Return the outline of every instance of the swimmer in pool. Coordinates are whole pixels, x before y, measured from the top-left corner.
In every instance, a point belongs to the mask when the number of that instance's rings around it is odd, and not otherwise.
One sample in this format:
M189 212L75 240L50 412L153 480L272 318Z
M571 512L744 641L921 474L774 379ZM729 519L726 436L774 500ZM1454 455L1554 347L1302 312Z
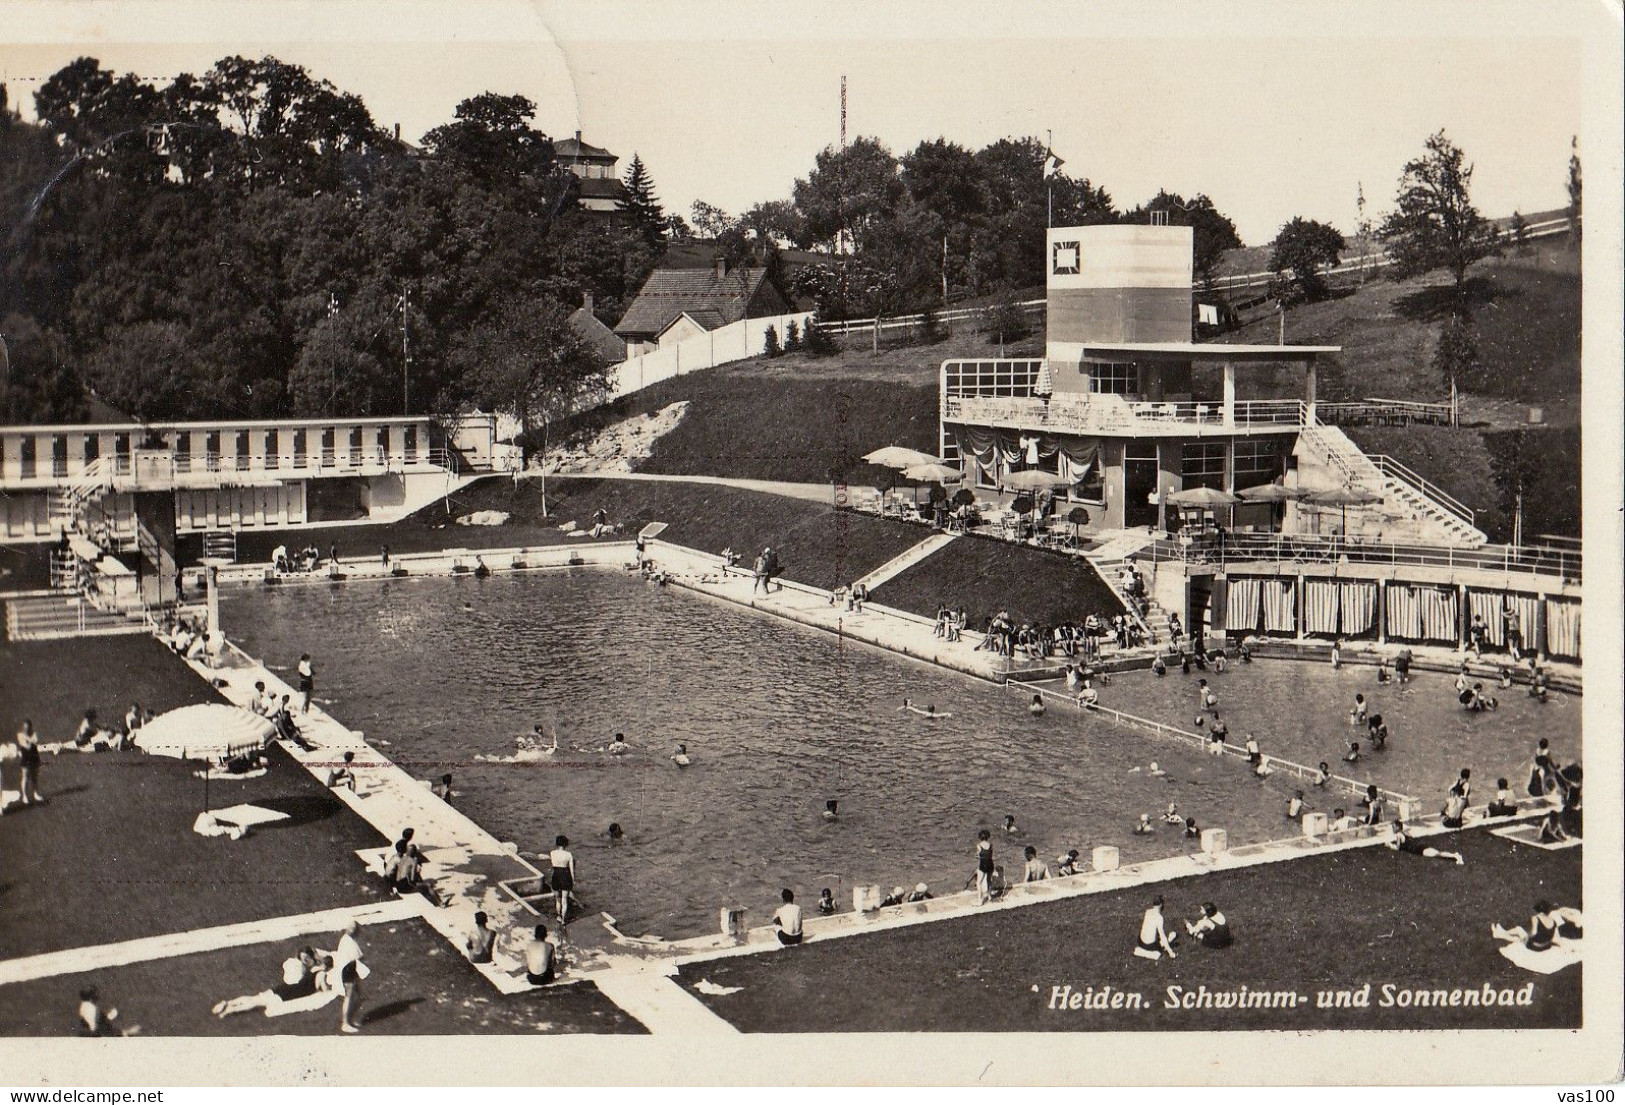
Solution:
M1028 711L1031 716L1040 717L1044 715L1046 708L1041 694L1034 693L1028 707Z
M1319 763L1312 781L1312 785L1322 788L1326 786L1330 778L1329 766L1327 762L1323 761Z
M1167 772L1159 767L1157 761L1152 761L1149 766L1149 774L1156 777L1161 777L1166 776Z
M1178 813L1176 802L1170 802L1163 817L1165 823L1176 825L1182 825L1186 819Z
M1160 677L1167 675L1167 667L1160 655L1154 657L1152 662L1151 669L1155 675Z
M607 754L613 756L622 756L629 750L629 746L625 740L622 733L617 732L610 743L602 750Z
M1343 758L1343 762L1352 763L1359 762L1361 758L1360 746L1358 742L1350 742L1348 753Z
M933 704L922 707L915 704L909 699L905 698L902 706L898 709L909 711L921 716L933 719L951 717L951 713L945 712L939 713Z
M676 750L670 758L673 763L680 768L688 766L691 762L690 758L687 753L686 744L680 743L676 746Z
M1139 816L1139 820L1132 830L1133 835L1150 835L1155 833L1155 829L1151 821L1151 815L1147 813L1143 813Z
M826 801L822 816L825 821L832 821L837 819L838 800L834 799L830 799Z
M1008 834L1016 834L1020 831L1013 815L1006 815L1003 821L1002 827L1004 832Z
M624 840L624 831L621 825L617 822L612 822L608 827L606 834L607 838L613 843L617 843Z

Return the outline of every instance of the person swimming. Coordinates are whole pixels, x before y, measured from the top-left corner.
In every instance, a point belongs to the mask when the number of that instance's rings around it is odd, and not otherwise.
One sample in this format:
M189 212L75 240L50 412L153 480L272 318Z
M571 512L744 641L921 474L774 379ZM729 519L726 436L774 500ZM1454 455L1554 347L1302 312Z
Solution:
M932 719L945 718L953 716L948 712L938 712L933 704L922 707L915 704L909 699L905 698L899 710L908 711Z
M1368 705L1363 693L1356 693L1354 703L1349 713L1349 724L1361 724L1367 722L1368 712Z
M1151 666L1151 670L1156 676L1161 677L1167 675L1167 666L1160 655L1154 657Z
M823 820L832 821L837 818L838 803L838 799L827 799L822 814Z
M1174 802L1170 802L1163 816L1163 821L1168 824L1181 825L1185 822L1185 818L1177 812L1177 804Z
M1133 835L1152 835L1156 832L1149 813L1142 813L1132 830Z
M1359 762L1361 758L1360 746L1359 742L1350 742L1348 751L1343 758L1344 762L1352 763Z
M624 838L624 831L622 826L617 822L612 822L607 828L606 835L611 842L621 842Z
M1016 834L1020 831L1016 823L1014 815L1006 815L1003 820L1002 827L1003 831L1008 834Z
M1034 693L1028 707L1028 711L1031 716L1038 717L1043 716L1046 711L1046 707L1041 694Z
M686 744L680 743L676 746L676 750L670 758L673 763L680 768L687 767L691 762L690 758L687 751Z
M622 733L617 732L611 741L603 751L607 754L613 756L622 756L629 750L629 746L626 741Z
M1153 776L1158 777L1166 776L1167 772L1160 768L1157 761L1152 761L1149 766L1148 773Z
M1325 788L1331 777L1328 762L1322 761L1319 763L1312 781L1313 786Z

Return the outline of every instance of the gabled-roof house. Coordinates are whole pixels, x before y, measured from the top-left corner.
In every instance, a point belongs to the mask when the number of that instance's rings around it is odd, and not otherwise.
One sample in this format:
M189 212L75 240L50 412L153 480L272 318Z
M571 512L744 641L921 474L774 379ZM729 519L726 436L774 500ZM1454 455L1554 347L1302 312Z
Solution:
M588 292L583 298L583 305L575 310L567 320L571 328L604 365L618 364L626 358L626 343L593 314L593 296Z
M628 344L630 354L639 351L633 346L665 345L699 333L708 332L743 319L779 315L793 310L793 306L769 279L766 267L743 267L731 269L720 260L710 269L657 269L650 276L613 331Z

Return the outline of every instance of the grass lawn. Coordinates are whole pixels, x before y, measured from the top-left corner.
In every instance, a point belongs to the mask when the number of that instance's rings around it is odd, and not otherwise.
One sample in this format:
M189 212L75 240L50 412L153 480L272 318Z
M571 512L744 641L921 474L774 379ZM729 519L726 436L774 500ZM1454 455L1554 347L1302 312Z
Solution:
M691 989L702 979L740 992L697 997L746 1032L1057 1030L1055 1031L1571 1028L1580 1025L1580 967L1543 977L1519 969L1501 956L1489 934L1491 921L1524 924L1537 896L1568 904L1580 901L1581 849L1549 853L1471 831L1430 842L1466 853L1465 867L1374 847L1048 904L807 945L801 948L685 966L679 977ZM1141 915L1152 893L1164 893L1172 929L1212 898L1230 921L1238 942L1226 951L1186 946L1174 961L1151 962L1130 956ZM1382 988L1481 988L1487 983L1498 990L1534 984L1532 1007L1380 1008ZM1253 991L1290 991L1307 1000L1290 1009L1166 1009L1169 987L1231 992L1244 985ZM1107 987L1142 996L1142 1010L1051 1010L1052 987ZM1370 983L1370 1007L1316 1008L1320 991L1356 990Z
M45 755L40 783L47 805L8 812L0 823L8 858L0 889L0 925L10 955L23 955L365 902L379 897L352 851L388 842L345 808L280 750L272 749L270 773L256 779L211 783L210 800L216 807L250 801L286 811L291 817L237 841L199 836L190 830L205 798L192 763L134 752ZM96 706L108 722L135 700L160 712L220 698L157 641L131 636L55 642L0 644L0 696L8 735L30 717L46 741L70 738L83 709ZM17 767L5 766L7 786L16 789Z
M1090 564L1079 558L988 538L961 537L877 588L872 595L877 602L932 617L940 604L966 607L970 627L980 629L997 609L1007 609L1016 623L1055 624L1064 621L1082 621L1090 612L1109 617L1123 611L1123 605Z
M848 583L930 536L923 526L833 510L828 506L772 494L704 484L564 478L548 479L548 516L543 518L541 481L529 478L515 487L511 480L495 476L468 487L453 497L450 514L437 503L408 519L390 525L253 534L239 537L239 559L267 559L272 546L283 541L295 546L308 539L325 551L334 542L342 555L374 555L385 541L394 553L458 547L478 548L567 543L556 527L570 518L586 525L600 506L621 529L620 539L628 539L647 523L660 520L669 524L663 539L714 553L733 546L747 562L768 543L779 550L789 579L826 588ZM447 523L449 518L484 509L508 511L512 520L498 527L465 527Z
M123 1025L140 1027L141 1036L336 1035L340 1006L337 1001L319 1010L272 1018L255 1011L218 1020L209 1010L221 999L259 992L280 980L280 963L306 944L331 951L339 935L335 933L288 942L259 944L0 987L0 1034L24 1036L73 1035L78 990L97 985L105 1005L118 1008ZM364 983L360 1016L365 1034L409 1035L642 1032L642 1027L587 984L502 997L421 920L365 926L359 936L372 974Z

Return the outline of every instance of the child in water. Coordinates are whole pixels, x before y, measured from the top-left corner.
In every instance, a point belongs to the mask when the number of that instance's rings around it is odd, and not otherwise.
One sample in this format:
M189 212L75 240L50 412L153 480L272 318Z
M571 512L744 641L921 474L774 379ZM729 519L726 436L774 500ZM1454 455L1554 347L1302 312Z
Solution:
M1139 820L1132 830L1134 835L1151 835L1155 833L1155 829L1152 823L1150 814L1143 813L1139 816Z
M691 762L690 758L687 753L686 744L679 743L674 753L670 758L673 763L680 768L688 766Z
M1034 693L1028 707L1029 714L1034 717L1040 717L1044 715L1046 708L1041 694Z
M835 911L835 904L833 900L831 889L826 887L821 890L819 899L817 905L818 912L822 915L832 915Z

